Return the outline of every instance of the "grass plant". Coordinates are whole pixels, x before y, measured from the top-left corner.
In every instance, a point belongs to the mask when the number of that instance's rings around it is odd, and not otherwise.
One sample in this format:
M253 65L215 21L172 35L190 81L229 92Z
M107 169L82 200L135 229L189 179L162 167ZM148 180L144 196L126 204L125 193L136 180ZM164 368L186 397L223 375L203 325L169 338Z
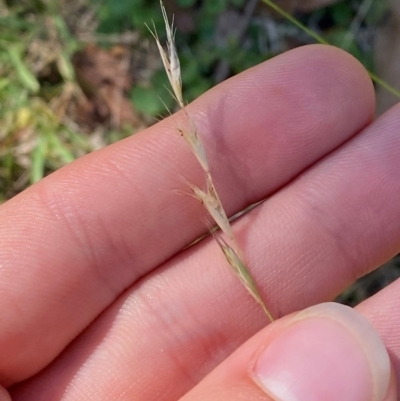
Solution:
M329 41L327 40L321 35L309 28L303 24L296 18L289 13L284 10L277 4L271 0L260 0L265 4L301 30L307 34L314 39L317 43L321 44L330 45ZM389 92L399 98L400 98L400 91L381 78L372 71L367 68L370 78L377 84L381 86Z
M143 21L154 19L157 30L162 29L164 15L158 11L158 0L139 1L131 0L124 2L89 0L50 0L34 2L23 0L17 2L0 0L0 202L8 199L51 172L98 147L118 140L128 135L127 130L109 130L106 126L96 128L94 133L87 133L74 112L74 102L81 97L82 91L75 77L71 59L74 52L90 42L106 43L123 42L127 36L138 37L144 48L140 49L130 41L136 61L131 69L135 84L130 95L134 106L148 124L165 109L158 95L158 89L166 83L167 79L154 61L153 53L143 26ZM354 30L348 30L356 4L364 4L365 0L352 0L351 4L344 1L326 9L298 18L286 13L272 0L261 0L284 18L280 20L255 14L247 19L245 43L234 37L226 41L224 35L217 32L218 18L231 11L245 18L247 1L239 0L203 0L200 7L193 7L193 1L176 0L178 13L182 12L192 18L192 30L181 33L177 45L182 65L182 78L185 89L185 101L191 101L210 88L218 81L215 76L219 66L228 67L230 74L235 74L285 50L285 40L304 32L320 43L333 42L340 45L342 36L354 38ZM368 67L373 58L369 47L356 46L352 40L354 46L350 50ZM334 29L321 31L309 21L316 21L322 15L334 21ZM375 81L400 98L400 92L375 75L372 70L369 75ZM269 40L269 32L265 28L267 22L272 24L277 37ZM173 98L165 97L167 107L173 108ZM196 141L196 137L189 134L184 136L187 141ZM300 42L305 43L308 39L304 34ZM367 22L367 26L375 26L376 22ZM367 0L377 5L380 0ZM379 14L372 10L368 16ZM225 39L221 44L215 37ZM147 50L149 57L141 55ZM175 68L173 59L170 68Z
M266 306L262 298L255 282L244 260L243 253L239 246L234 234L231 224L222 204L214 183L204 145L198 132L195 123L187 111L184 102L182 92L182 84L180 63L177 50L175 44L175 33L173 21L170 23L164 6L162 0L160 0L161 8L165 24L167 37L167 52L163 49L154 25L153 30L149 28L157 44L173 93L175 99L180 109L184 112L189 123L189 129L177 129L190 147L192 152L203 169L205 177L205 184L203 189L191 184L189 184L194 194L204 206L223 234L215 233L214 236L228 263L247 290L260 305L271 322L274 320L271 313Z
M57 8L53 8L50 3L40 9L28 2L22 2L17 5L10 2L10 7L0 1L0 188L0 202L10 198L31 184L38 181L48 173L55 170L93 149L75 123L67 118L66 111L71 99L79 96L80 90L74 79L74 71L70 60L77 45ZM45 76L50 76L54 81L47 80Z

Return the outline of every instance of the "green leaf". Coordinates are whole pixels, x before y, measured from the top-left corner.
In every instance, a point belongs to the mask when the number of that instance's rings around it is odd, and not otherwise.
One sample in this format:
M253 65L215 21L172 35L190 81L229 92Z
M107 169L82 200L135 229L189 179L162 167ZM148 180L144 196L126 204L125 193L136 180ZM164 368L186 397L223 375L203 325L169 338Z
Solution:
M350 25L354 17L354 14L350 4L348 2L344 2L342 1L337 4L333 5L330 9L331 15L335 25L346 27Z
M32 154L31 178L32 183L38 182L40 180L44 177L45 169L46 157L48 145L45 136L40 134L37 145Z
M61 53L58 55L57 62L57 66L60 74L65 81L74 81L75 77L75 72L72 64L70 61L69 57L65 57L67 56L63 53Z
M182 80L183 82L185 87L189 85L194 81L198 79L201 72L200 73L199 62L192 56L190 57L182 57L181 63L182 65Z
M57 134L53 133L49 136L49 143L54 151L56 152L65 164L67 164L75 160L75 158L73 154L72 153L62 141L58 138Z
M183 8L187 8L191 7L195 5L197 0L176 0L176 2L179 6Z
M204 3L203 9L205 13L211 15L211 16L215 16L223 12L227 7L229 3L229 0L206 0Z
M231 4L235 6L236 7L240 7L244 6L244 5L246 2L246 0L230 0Z
M11 83L9 79L5 78L0 78L0 91L4 90L7 86Z
M166 108L159 96L158 92L153 89L147 88L140 86L136 86L131 93L131 98L137 111L145 115L153 117L166 112Z
M21 83L24 86L33 93L37 93L40 89L40 85L38 81L34 75L25 64L21 57L21 53L17 46L13 46L8 49L8 53L10 58L10 60L14 67L17 73Z
M127 15L131 10L136 11L141 8L144 8L142 3L144 2L142 1L137 1L139 0L134 1L130 0L118 1L112 0L108 0L105 2L108 10L110 14L114 17L123 17Z
M374 25L378 24L389 10L389 5L387 1L374 1L371 6L371 7L366 16L365 20L368 25Z
M196 99L212 87L211 81L210 79L202 78L200 75L197 80L191 85L186 89L185 93L187 101L190 102Z

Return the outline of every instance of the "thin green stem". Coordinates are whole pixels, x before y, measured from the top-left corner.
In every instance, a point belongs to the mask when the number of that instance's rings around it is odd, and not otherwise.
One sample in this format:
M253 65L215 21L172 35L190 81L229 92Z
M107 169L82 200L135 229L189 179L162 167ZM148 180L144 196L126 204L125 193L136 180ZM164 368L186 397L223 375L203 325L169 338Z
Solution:
M400 90L399 90L395 88L385 81L372 72L370 71L368 71L369 75L373 81L384 88L389 92L395 96L399 98L400 98Z
M271 8L283 17L305 32L311 37L321 44L330 45L328 41L320 35L307 27L290 14L277 5L271 0L262 0L262 2ZM374 82L382 87L400 99L400 90L395 88L384 80L379 77L374 73L367 69L368 73L370 77Z
M305 32L314 39L321 44L329 44L327 40L326 40L320 35L314 31L310 29L303 24L289 13L285 11L280 7L270 0L262 0L263 2L279 14L286 19Z

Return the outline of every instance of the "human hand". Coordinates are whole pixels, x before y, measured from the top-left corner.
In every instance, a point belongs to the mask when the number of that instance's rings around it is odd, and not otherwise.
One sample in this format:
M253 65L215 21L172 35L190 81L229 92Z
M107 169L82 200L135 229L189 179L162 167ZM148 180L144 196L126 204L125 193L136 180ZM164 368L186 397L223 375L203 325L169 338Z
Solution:
M374 330L358 314L364 315L376 329L390 353L393 370L386 401L396 401L395 372L400 380L400 300L399 281L356 308L357 312L327 303L299 314L292 313L331 299L358 277L374 269L399 251L400 236L399 171L399 106L374 123L374 92L367 74L355 60L339 50L327 47L311 46L294 50L246 72L213 89L187 108L210 152L215 182L230 216L265 197L270 199L233 224L235 232L266 303L274 316L283 318L265 328L267 318L226 265L225 260L212 237L186 250L182 250L206 230L203 206L183 193L188 191L185 181L202 183L202 172L186 144L175 130L186 121L179 113L147 130L75 162L38 183L0 208L0 298L1 312L0 341L0 383L8 389L13 401L132 400L136 401L211 400L272 400L263 390L278 393L283 401L380 401L386 391L390 373L387 356Z

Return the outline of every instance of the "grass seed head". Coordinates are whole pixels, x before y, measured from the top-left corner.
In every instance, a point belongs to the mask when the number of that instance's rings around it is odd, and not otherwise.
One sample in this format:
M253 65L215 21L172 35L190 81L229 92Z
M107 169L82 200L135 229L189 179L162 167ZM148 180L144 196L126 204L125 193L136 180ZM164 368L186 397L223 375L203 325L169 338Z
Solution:
M236 243L232 228L228 218L214 185L205 149L200 137L199 136L194 122L187 112L183 101L180 63L175 43L175 35L173 21L170 25L165 8L161 0L160 0L161 8L166 28L167 38L168 55L164 50L161 44L153 23L154 32L148 26L148 28L155 39L170 83L173 91L173 96L185 114L190 124L190 129L180 129L179 131L190 147L204 171L206 180L206 190L203 190L194 185L189 184L195 196L199 199L226 237L232 243ZM260 305L270 320L274 320L265 305L256 286L255 282L252 278L250 273L236 251L223 239L216 236L217 241L226 259L237 275L245 287Z
M156 42L169 80L176 99L180 107L184 108L182 89L181 71L179 58L175 43L175 35L173 21L169 23L168 17L164 6L162 0L160 1L161 8L166 28L168 55L164 50L161 44L154 25L153 24L154 31L148 27Z
M165 8L161 0L160 1L161 8L166 28L167 36L167 41L168 55L165 51L162 46L153 22L153 30L146 23L146 25L156 42L163 64L172 88L176 99L180 107L184 109L184 105L182 91L182 86L180 62L175 44L175 39L173 21L170 25Z
M179 129L179 131L190 147L193 153L196 157L201 166L205 172L209 172L209 165L208 160L204 146L198 135L195 127L191 127L189 130L183 129ZM195 124L190 124L193 125Z
M228 238L233 239L233 234L232 229L230 223L222 206L220 202L208 192L206 192L199 188L191 184L191 188L195 195L201 202L205 207L211 216L219 227Z
M247 290L253 297L261 306L264 311L267 315L271 322L275 321L267 308L263 300L253 279L244 263L235 250L221 237L215 236L216 239L227 261L234 271L240 280Z

